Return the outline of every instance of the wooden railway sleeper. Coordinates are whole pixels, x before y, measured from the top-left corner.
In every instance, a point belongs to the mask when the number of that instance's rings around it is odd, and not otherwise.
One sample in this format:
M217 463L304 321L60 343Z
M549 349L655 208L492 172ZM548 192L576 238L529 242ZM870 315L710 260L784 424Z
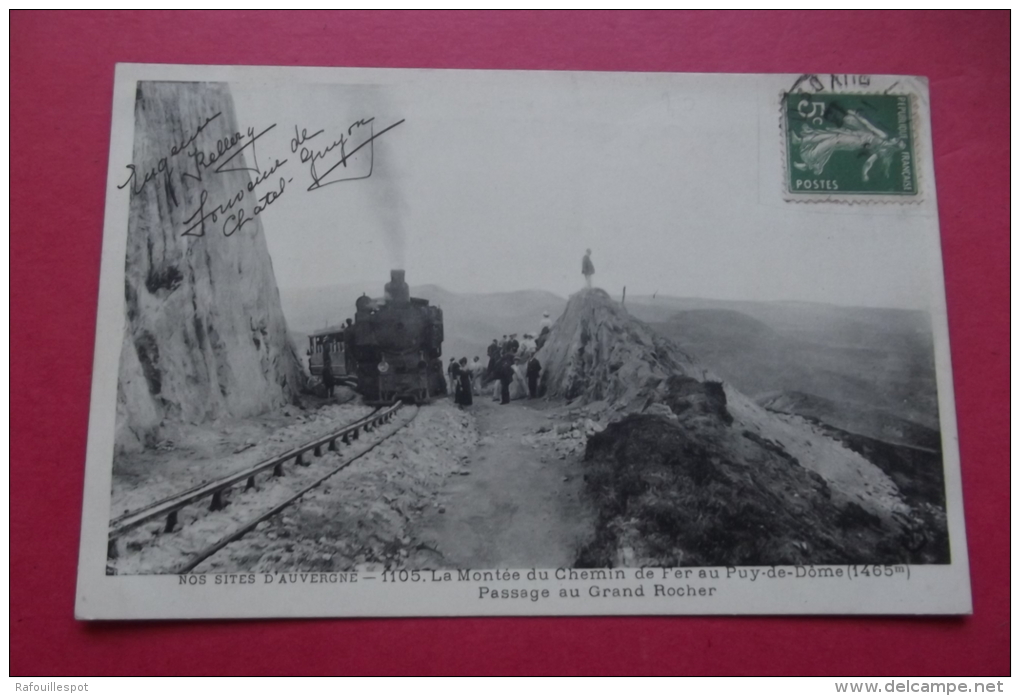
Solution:
M226 489L220 489L213 493L211 502L209 507L210 511L218 511L223 509L227 506L223 499L223 494Z
M357 427L345 432L338 438L334 438L328 441L328 451L338 451L338 439L346 445L350 445L352 440L358 440L361 428L370 433L373 427L392 421L396 411L390 411ZM227 505L224 499L225 487L213 492L209 510L218 511L224 509ZM179 520L178 510L173 510L167 514L163 533L172 533L177 528ZM108 539L108 546L107 550L109 559L115 559L119 556L117 538ZM277 477L284 476L283 461L278 461L273 467L272 476ZM256 476L252 473L246 480L245 491L256 488ZM309 466L303 457L303 453L299 453L295 458L295 463L302 466ZM315 456L322 456L321 443L313 448Z
M315 488L357 459L365 455L400 430L399 429L384 435L375 442L337 468L330 472L277 506L245 524L216 543L195 555L186 563L173 570L174 574L190 573L204 560L253 529L262 521L278 513L311 490ZM401 426L406 426L414 418L416 414ZM358 428L365 427L362 423ZM351 431L356 433L357 429ZM277 468L281 467L279 462Z

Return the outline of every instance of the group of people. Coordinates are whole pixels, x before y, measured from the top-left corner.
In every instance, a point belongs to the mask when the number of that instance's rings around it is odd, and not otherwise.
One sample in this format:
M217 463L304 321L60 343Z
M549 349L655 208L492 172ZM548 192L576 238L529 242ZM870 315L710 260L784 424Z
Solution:
M482 364L479 357L475 356L470 364L465 356L459 359L451 358L446 370L448 382L448 393L453 394L456 403L461 406L468 406L473 404L473 395L477 393L477 385L482 373Z
M487 362L483 363L478 355L469 363L467 358L451 358L447 368L448 383L456 403L462 407L473 404L473 397L480 394L486 383L494 381L493 400L505 404L510 404L510 387L518 373L517 366L525 365L524 372L529 398L537 398L542 367L535 355L545 344L552 325L550 314L547 310L543 315L538 335L525 333L519 341L516 334L504 335L501 341L494 338L487 349ZM592 276L596 272L591 258L592 250L586 248L581 269L586 288L592 289Z
M493 382L493 400L505 404L510 404L510 388L518 371L518 366L523 364L529 398L537 398L542 367L536 355L547 339L552 323L549 312L545 312L537 336L525 332L520 339L514 334L503 335L502 340L494 338L487 348L487 361L483 363L477 355L469 362L465 356L459 359L451 358L447 368L448 382L456 403L462 407L472 405L474 396L479 395L489 382Z

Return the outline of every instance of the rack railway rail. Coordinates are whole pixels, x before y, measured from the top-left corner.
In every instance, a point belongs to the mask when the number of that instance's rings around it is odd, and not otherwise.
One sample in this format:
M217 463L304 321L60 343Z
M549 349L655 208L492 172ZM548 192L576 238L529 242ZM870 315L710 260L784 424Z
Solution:
M237 472L211 482L202 483L192 488L165 498L143 508L128 512L111 520L108 536L108 558L112 560L119 557L118 539L139 527L157 520L163 520L163 533L171 533L178 527L178 511L210 499L208 510L214 512L226 508L225 493L244 482L244 490L255 489L257 476L267 472L273 477L284 476L283 465L292 460L296 466L309 466L308 453L316 457L322 456L324 447L327 451L338 452L340 443L347 445L358 439L361 432L370 432L392 420L403 406L401 401L391 406L378 408L370 414L335 431ZM408 424L415 418L416 413L398 428L354 455L343 459L342 463L272 508L234 530L217 542L194 554L183 564L175 569L173 573L188 573L204 560L250 531L261 522L277 514L356 460L364 456Z

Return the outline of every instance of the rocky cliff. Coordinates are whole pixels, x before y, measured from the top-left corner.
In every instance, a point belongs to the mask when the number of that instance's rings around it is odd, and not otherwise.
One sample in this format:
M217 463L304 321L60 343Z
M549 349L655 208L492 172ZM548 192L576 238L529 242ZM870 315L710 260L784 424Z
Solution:
M139 83L136 100L133 154L134 178L129 181L130 201L125 273L125 325L118 383L116 446L118 452L140 449L157 441L167 425L255 415L291 400L299 386L301 368L287 330L261 222L257 216L236 233L226 237L216 225L209 225L205 235L184 234L206 196L206 211L245 190L251 181L242 152L231 164L231 170L215 174L213 166L200 171L187 152L217 152L217 146L239 131L229 90L219 83ZM183 174L198 172L202 180ZM146 181L145 171L156 175Z

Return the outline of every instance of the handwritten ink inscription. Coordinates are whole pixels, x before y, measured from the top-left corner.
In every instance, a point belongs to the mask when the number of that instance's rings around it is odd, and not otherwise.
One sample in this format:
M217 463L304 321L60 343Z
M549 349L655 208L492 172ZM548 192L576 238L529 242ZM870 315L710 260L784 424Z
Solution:
M306 191L313 191L328 185L348 181L370 178L374 167L374 140L403 123L402 119L376 132L373 117L356 121L336 138L327 144L325 138L316 140L326 132L321 129L310 134L307 128L294 127L295 134L290 143L291 152L299 155L301 164L307 164L311 182ZM315 144L305 144L315 139ZM367 152L361 152L367 147Z
M133 163L126 165L129 175L117 188L129 188L131 196L141 195L149 185L162 187L167 203L172 210L182 206L180 191L182 186L200 186L197 203L184 212L182 236L204 237L211 229L228 238L239 232L288 192L297 175L305 192L314 192L328 185L371 178L375 166L375 140L403 123L404 118L377 130L375 116L358 119L335 132L330 126L314 129L295 123L289 145L291 156L280 159L273 151L279 144L272 141L276 122L264 128L251 127L214 138L209 137L209 126L222 116L222 111L201 119L193 133L186 133L152 162L140 168ZM244 185L227 193L212 194L208 185L214 176L247 171L250 178Z

